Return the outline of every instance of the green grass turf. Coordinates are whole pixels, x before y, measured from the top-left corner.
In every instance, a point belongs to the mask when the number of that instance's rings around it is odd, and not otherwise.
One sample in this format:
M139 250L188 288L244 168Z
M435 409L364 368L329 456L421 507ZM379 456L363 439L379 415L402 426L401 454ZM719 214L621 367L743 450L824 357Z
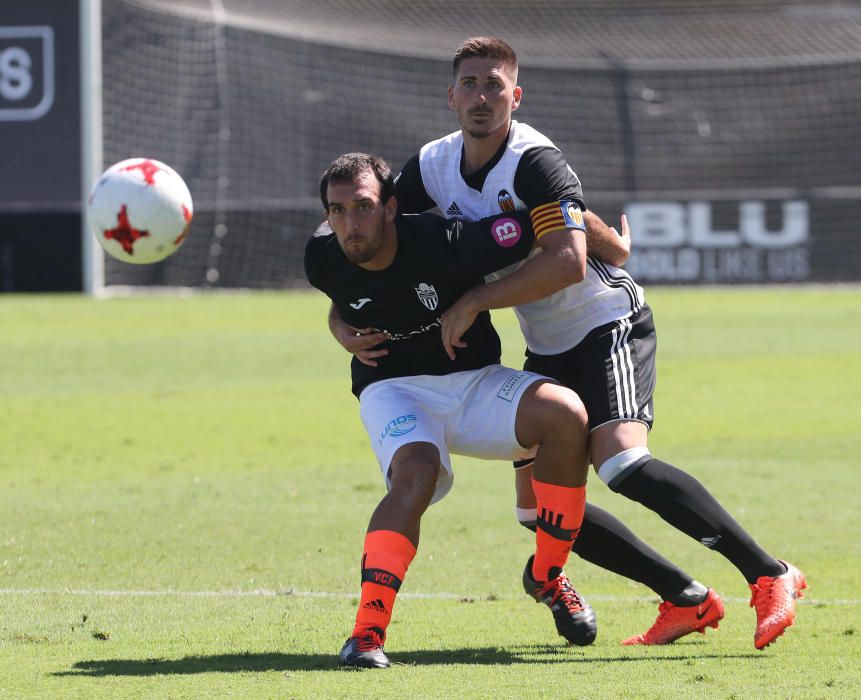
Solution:
M384 489L348 388L348 358L326 334L324 298L312 292L91 300L73 296L5 296L0 301L0 697L316 697L846 698L861 695L861 539L858 400L861 390L861 292L856 288L650 290L659 334L659 378L652 452L700 477L767 549L805 569L811 586L794 627L765 653L753 649L754 616L743 579L725 560L674 531L656 516L591 479L589 498L625 519L644 539L727 598L727 616L719 629L660 648L621 648L618 640L648 628L657 611L650 591L574 558L567 568L578 588L591 599L600 623L598 641L586 650L562 646L547 611L526 598L518 583L532 536L514 523L510 466L455 457L456 487L424 520L422 545L401 592L386 649L396 667L387 672L338 672L335 657L354 620L363 529ZM523 344L509 311L495 314L511 364L519 366Z

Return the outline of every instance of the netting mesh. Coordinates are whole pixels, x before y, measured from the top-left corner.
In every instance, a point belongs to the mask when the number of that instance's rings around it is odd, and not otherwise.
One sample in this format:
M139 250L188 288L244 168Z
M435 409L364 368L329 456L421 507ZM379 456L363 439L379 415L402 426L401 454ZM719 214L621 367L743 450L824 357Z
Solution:
M853 227L861 210L861 3L811 3L762 0L698 2L592 0L585 2L484 2L364 0L103 0L105 164L141 154L169 162L185 177L196 201L195 219L186 245L172 258L156 266L136 267L107 260L106 284L277 288L304 284L301 259L305 240L321 218L317 189L319 173L341 152L363 150L381 154L397 168L425 142L457 128L445 98L453 49L467 35L495 33L507 39L519 53L524 100L516 118L538 127L558 144L583 180L588 204L610 221L632 203L669 202L684 212L680 231L669 231L677 247L670 249L657 234L636 239L633 267L648 280L749 282L859 279L861 253ZM701 257L697 274L656 273L677 264L680 251L697 245L697 256L710 249L693 231L691 202L708 202L710 232L734 231L736 236L712 247L748 249L756 226L778 234L787 227L785 202L804 202L808 233L796 252L805 260L788 274L770 274L774 244L767 244L745 271L708 276ZM762 202L762 222L743 216L749 201ZM651 265L661 253L664 265Z

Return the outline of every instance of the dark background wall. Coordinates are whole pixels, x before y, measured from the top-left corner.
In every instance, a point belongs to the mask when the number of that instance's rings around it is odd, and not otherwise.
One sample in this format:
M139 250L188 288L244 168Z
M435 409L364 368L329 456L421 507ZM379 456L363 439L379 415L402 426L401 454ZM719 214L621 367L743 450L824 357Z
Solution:
M26 0L0 3L0 291L81 290L80 155L80 98L78 16L77 2L66 0Z
M225 15L215 16L210 0L103 0L104 164L140 155L164 160L184 175L196 203L189 239L177 254L156 266L131 266L107 259L106 284L278 288L304 285L301 250L321 217L316 181L328 162L342 152L363 149L381 154L397 168L425 142L457 128L446 101L452 50L468 35L495 33L509 40L520 56L524 101L515 117L542 130L560 147L582 180L588 205L613 224L625 210L636 223L631 271L644 282L670 284L832 282L861 280L861 244L856 233L861 204L861 2L743 0L600 0L516 2L512 0L435 1L357 0L223 0ZM53 26L57 91L50 109L36 120L0 121L0 289L80 288L80 241L76 216L80 209L77 8L67 0L17 0L0 4L0 26ZM36 104L42 73L35 62L33 93L16 106ZM37 57L37 39L21 45Z

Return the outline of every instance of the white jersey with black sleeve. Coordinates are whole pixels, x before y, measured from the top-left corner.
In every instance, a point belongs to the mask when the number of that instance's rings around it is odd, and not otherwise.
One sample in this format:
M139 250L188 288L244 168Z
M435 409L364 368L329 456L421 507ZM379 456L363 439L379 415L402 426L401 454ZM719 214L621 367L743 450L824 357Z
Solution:
M464 177L462 173L463 135L458 131L426 144L415 158L406 164L398 179L396 193L401 210L412 211L429 209L434 203L446 216L476 220L498 212L519 209L533 209L547 202L565 199L579 202L585 210L580 182L556 146L545 136L526 124L512 121L507 142L487 165L477 173ZM541 300L514 307L530 351L543 355L555 355L566 351L577 345L592 329L609 322L629 317L644 305L643 291L625 271L589 257L585 279ZM509 274L520 266L521 262L488 275L487 282Z

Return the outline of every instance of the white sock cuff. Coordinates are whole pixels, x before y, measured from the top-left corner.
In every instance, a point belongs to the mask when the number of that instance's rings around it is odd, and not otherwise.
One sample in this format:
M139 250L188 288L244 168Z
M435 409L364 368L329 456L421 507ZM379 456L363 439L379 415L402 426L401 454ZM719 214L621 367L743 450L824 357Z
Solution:
M606 484L611 486L619 481L625 471L644 458L651 456L647 447L638 446L623 451L611 457L601 464L598 470L598 476Z
M515 511L517 519L520 523L534 523L537 519L537 508L525 508L515 507Z

